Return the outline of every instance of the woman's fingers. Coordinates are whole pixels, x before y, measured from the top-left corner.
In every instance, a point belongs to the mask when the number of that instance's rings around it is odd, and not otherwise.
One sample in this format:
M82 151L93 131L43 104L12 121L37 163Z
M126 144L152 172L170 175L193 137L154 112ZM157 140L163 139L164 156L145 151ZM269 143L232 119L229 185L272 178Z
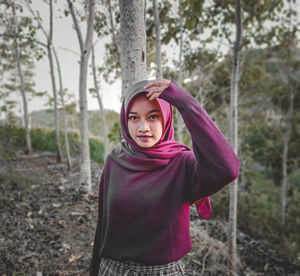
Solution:
M158 98L161 93L154 93L154 95L153 93L151 97L149 97L150 102L151 101L156 98Z
M170 81L171 80L161 79L163 78L158 78L154 80L146 86L143 88L148 89L154 86L160 87L164 89L169 85Z
M147 98L148 96L149 100L152 100L158 97L162 93L165 88L169 86L170 80L163 79L161 78L157 78L146 86L144 88L149 91L147 94Z
M151 87L150 89L146 89L150 91L149 92L148 91L147 96L150 96L154 93L162 92L162 88L155 86Z
M152 100L158 97L160 97L158 96L162 93L163 89L159 87L153 87L151 88L150 88L148 93L145 95L150 99L148 100Z

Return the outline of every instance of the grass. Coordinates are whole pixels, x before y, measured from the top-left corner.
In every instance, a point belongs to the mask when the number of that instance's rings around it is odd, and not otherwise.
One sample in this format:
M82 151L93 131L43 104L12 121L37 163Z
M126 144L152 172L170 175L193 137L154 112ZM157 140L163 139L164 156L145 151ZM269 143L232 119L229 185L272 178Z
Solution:
M3 145L2 146L1 158L5 160L9 160L14 157L16 152L24 149L26 144L25 135L25 129L19 127L7 125L5 126L0 126L0 139ZM30 131L33 151L48 152L56 152L56 146L55 131L53 130L49 131L44 129L34 129ZM89 139L90 153L91 159L99 164L103 164L104 156L104 148L103 144L99 141L95 139ZM79 156L80 152L80 142L79 137L77 133L68 133L69 142L70 148L70 152L71 156ZM60 132L60 139L62 151L64 156L66 156L64 133Z

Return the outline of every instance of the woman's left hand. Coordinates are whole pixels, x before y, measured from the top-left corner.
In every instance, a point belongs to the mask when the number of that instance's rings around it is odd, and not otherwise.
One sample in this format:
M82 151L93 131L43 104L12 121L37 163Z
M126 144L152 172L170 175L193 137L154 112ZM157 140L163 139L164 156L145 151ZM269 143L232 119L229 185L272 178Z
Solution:
M158 98L163 91L164 89L168 87L171 81L166 79L160 78L158 78L154 80L146 86L145 87L144 86L145 90L149 90L149 91L146 96L150 99L148 100L154 100L152 99Z

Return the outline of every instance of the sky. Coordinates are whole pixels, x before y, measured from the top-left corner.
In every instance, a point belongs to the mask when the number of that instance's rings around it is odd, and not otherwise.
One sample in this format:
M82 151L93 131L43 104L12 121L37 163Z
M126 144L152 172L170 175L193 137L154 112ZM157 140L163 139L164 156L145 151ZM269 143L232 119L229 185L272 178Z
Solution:
M64 8L67 8L67 1L54 1L53 12L54 10L53 44L57 50L57 53L60 61L64 88L67 88L76 99L77 105L79 97L79 53L80 53L77 35L73 26L73 22L71 16L65 17L63 13ZM104 109L111 109L119 113L121 106L120 97L121 99L121 81L119 78L111 85L100 79L100 91L103 103ZM41 60L36 62L35 74L34 78L35 84L35 90L39 92L46 91L52 96L52 90L49 65L47 54ZM48 32L49 26L49 14L48 6L44 1L32 0L32 9L39 12L43 22L43 26ZM104 63L104 44L111 41L111 37L107 37L99 41L94 32L94 41L98 41L95 48L96 65L101 67ZM28 101L29 112L50 108L47 105L48 98L34 97ZM88 92L88 110L99 110L98 101ZM13 96L13 100L19 102L15 111L20 117L23 111L21 94L17 92ZM178 58L178 46L174 45L167 46L168 56L170 60ZM94 88L91 70L89 70L88 81L88 88ZM40 30L37 35L39 41L46 43L46 38ZM86 24L84 21L81 26L83 36L85 38ZM24 14L32 17L27 8L24 8ZM166 46L162 46L162 50L166 50ZM56 82L58 85L58 78Z
M79 75L79 45L76 33L72 26L73 26L73 22L71 16L68 17L62 16L62 11L58 12L57 4L61 10L66 5L66 1L61 1L54 5L54 21L53 44L56 47L58 56L60 60L61 68L63 79L63 86L69 90L76 98L78 103ZM114 110L119 112L121 106L120 102L121 92L121 81L117 80L112 86L102 80L100 83L100 92L102 97L104 108ZM35 75L34 80L36 84L35 89L38 91L48 91L52 97L52 90L49 65L47 56L45 55L40 61L36 62ZM44 22L44 28L48 31L48 5L42 1L33 0L32 6L34 10L38 10ZM29 112L49 108L45 105L48 99L45 96L44 99L34 98L29 101ZM109 38L104 41L100 41L96 44L95 53L97 65L103 65L104 47L104 42L108 42ZM88 110L94 110L99 109L98 101L88 93ZM18 114L21 110L21 95L17 93L13 98L20 102L18 112ZM38 32L38 39L46 44L46 39L42 32ZM93 88L93 80L90 74L88 76L88 88ZM83 36L85 37L86 24L81 24ZM94 41L97 39L94 32Z
M66 1L58 1L54 5L54 30L53 43L56 48L60 60L63 79L63 84L76 99L77 104L78 102L79 72L79 45L76 33L73 28L73 24L71 16L67 17L63 16L63 10L66 6ZM121 93L121 80L117 80L114 84L110 85L103 80L100 81L100 92L102 97L104 108L114 110L119 113L121 105L120 101ZM34 80L36 84L35 91L47 91L52 97L52 89L50 79L50 73L47 55L44 58L36 62L35 75ZM39 11L43 21L44 28L48 31L48 6L44 1L32 0L32 8ZM104 43L110 41L110 38L100 40L94 35L94 41L98 40L95 50L96 58L96 64L102 66L104 63ZM29 112L42 109L46 109L47 98L34 98L29 101ZM88 93L88 110L98 110L99 108L97 100ZM15 93L14 97L19 103L16 111L20 116L22 112L21 93ZM170 59L177 58L177 47L167 48ZM38 40L46 43L46 39L42 32L38 32ZM93 88L93 83L92 76L88 74L88 88ZM85 36L86 25L84 21L81 25L83 36ZM24 8L24 14L31 14ZM296 6L300 6L300 0Z

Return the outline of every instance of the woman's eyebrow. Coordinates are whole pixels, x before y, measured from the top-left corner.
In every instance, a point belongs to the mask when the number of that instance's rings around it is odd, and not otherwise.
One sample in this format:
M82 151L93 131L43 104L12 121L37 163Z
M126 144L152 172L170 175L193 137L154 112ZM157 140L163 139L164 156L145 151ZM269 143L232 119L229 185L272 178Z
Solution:
M160 110L156 109L155 109L150 111L147 113L160 112Z
M156 109L149 111L148 114L156 112L160 112L160 110ZM137 112L129 111L128 114L139 114Z

